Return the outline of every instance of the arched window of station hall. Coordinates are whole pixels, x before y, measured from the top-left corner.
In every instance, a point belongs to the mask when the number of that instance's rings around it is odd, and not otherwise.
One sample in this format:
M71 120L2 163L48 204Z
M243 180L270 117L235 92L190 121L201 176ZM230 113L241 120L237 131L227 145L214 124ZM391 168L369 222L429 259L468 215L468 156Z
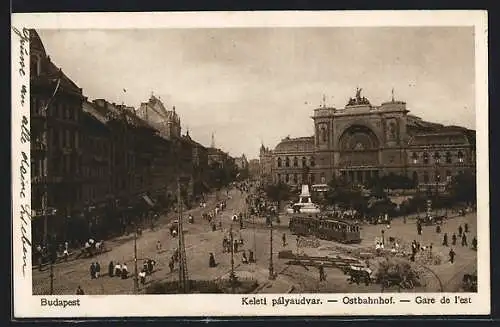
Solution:
M412 160L413 164L417 164L418 162L418 154L415 152L413 152L412 155Z
M424 164L428 164L429 162L429 154L426 152L424 152L423 155L423 162Z
M314 157L311 157L310 160L310 166L313 167L315 166L315 161Z
M285 182L288 183L289 181L289 174L285 174Z
M296 157L294 157L293 161L293 165L294 167L298 167L298 158Z
M277 174L277 182L280 183L281 181L281 175L279 174Z
M452 157L450 152L446 152L445 156L445 160L447 164L451 164L452 162Z
M293 183L296 184L297 184L298 180L298 178L297 174L294 174L293 177Z
M457 156L460 163L463 163L464 161L464 156L462 152L463 151L458 151Z
M302 157L302 167L307 167L307 162L306 157Z
M285 165L286 167L290 167L290 161L289 157L286 157L285 161Z
M423 179L424 183L428 183L429 181L429 176L428 172L424 172L423 175Z
M441 158L441 157L439 152L435 152L434 155L434 159L435 163L439 163Z
M277 160L277 165L278 167L282 167L282 160L283 159L279 158Z

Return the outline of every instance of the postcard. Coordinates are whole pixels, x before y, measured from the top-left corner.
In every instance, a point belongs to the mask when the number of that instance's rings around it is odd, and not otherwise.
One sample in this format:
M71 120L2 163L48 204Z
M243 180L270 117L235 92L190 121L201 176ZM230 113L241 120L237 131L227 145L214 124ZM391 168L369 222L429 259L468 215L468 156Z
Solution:
M27 13L12 14L12 90L13 254L12 271L14 318L291 316L430 315L486 315L490 313L487 11L307 11L257 12Z

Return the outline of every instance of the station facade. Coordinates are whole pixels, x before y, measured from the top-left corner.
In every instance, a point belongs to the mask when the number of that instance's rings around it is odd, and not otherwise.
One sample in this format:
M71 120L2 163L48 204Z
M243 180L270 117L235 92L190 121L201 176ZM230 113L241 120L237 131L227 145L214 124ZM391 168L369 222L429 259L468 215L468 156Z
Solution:
M294 138L286 137L271 151L261 151L261 166L272 166L272 183L280 181L295 186L305 183L313 184L326 184L335 177L340 177L356 184L364 184L373 178L391 174L408 176L418 187L435 186L443 187L455 175L468 170L475 172L475 131L460 126L449 126L428 122L410 114L405 102L392 99L375 107L366 98L361 96L361 90L357 90L355 97L350 99L344 108L338 109L324 105L314 110L312 118L315 132L313 136Z

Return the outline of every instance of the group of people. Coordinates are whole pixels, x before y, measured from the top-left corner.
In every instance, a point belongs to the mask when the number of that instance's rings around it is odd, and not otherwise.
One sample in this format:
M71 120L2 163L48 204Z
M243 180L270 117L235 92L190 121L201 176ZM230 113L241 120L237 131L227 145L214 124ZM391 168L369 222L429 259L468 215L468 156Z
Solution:
M129 272L126 263L120 264L118 261L115 265L112 260L108 266L108 273L109 277L119 277L122 279L127 279L128 277Z

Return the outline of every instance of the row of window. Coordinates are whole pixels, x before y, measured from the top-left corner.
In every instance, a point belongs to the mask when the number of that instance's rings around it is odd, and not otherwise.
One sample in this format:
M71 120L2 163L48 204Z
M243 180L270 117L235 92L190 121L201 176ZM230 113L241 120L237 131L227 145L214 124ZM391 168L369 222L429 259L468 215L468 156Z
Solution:
M433 156L432 157L434 161L434 163L441 163L443 159L445 163L450 164L454 162L453 159L456 157L459 163L463 163L464 161L464 155L462 151L459 151L455 153L447 152L446 152L443 157L440 152L434 152ZM421 155L417 154L419 153L413 152L411 156L412 162L414 164L418 164L421 156L422 162L424 164L429 164L430 160L430 154L424 151Z
M78 131L71 129L51 129L52 142L53 146L61 148L66 148L79 149L79 135Z
M72 121L79 121L79 112L77 108L69 105L65 103L61 103L55 102L51 103L47 109L46 107L47 103L47 99L40 99L36 97L32 96L30 99L31 107L31 112L38 114L43 114L44 110L48 110L48 115L55 118L63 120Z
M303 182L308 182L303 180L302 174L275 174L276 182L278 182L295 184L299 184ZM316 179L316 174L308 174L307 178L311 184L315 184L316 182L317 181L322 183L322 184L326 183L326 178L323 172L322 174L318 174L319 179Z
M277 167L291 167L293 164L293 167L299 167L299 158L294 156L291 160L290 157L286 157L284 161L282 158L278 158L277 161ZM309 157L308 161L306 157L303 157L300 159L301 165L300 167L308 167L307 161L308 163L309 160L309 165L310 167L314 167L315 166L315 162L313 157Z

